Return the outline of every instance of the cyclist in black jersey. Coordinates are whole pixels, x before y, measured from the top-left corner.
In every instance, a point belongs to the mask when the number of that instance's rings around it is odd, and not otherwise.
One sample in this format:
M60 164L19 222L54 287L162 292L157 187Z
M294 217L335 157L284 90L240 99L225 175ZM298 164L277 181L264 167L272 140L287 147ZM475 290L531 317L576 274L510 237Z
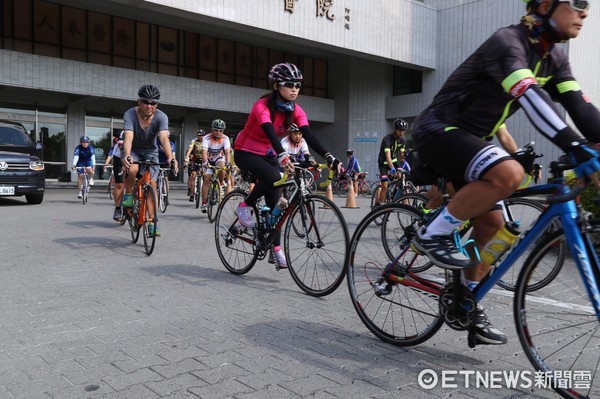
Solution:
M498 201L507 197L517 189L524 176L523 168L504 150L487 142L485 138L496 133L501 124L516 111L522 108L537 130L566 152L577 167L576 172L579 177L589 176L597 185L599 181L595 174L600 168L597 153L587 144L600 142L600 112L582 92L571 71L567 56L556 44L577 37L588 14L589 1L581 0L524 0L527 4L527 13L518 24L499 29L488 39L451 74L430 105L416 119L412 133L419 159L450 181L457 190L450 204L425 228L419 230L413 244L416 249L428 255L437 266L453 269L462 269L475 266L474 262L457 249L451 236L454 230L466 220L472 220L474 225L502 226L502 220L497 217L498 212L488 212ZM507 342L505 335L492 327L480 307L476 323L475 343L499 344ZM559 114L553 100L560 102L568 112L583 137L567 124ZM489 265L477 264L474 275L488 271ZM480 241L489 241L490 237L480 237Z
M380 150L378 157L378 163L381 187L379 191L378 200L376 206L386 202L386 194L389 182L389 175L394 175L398 166L397 164L401 152L404 152L406 147L406 142L405 133L408 128L408 123L404 120L400 118L396 118L393 122L394 132L387 135L382 139Z

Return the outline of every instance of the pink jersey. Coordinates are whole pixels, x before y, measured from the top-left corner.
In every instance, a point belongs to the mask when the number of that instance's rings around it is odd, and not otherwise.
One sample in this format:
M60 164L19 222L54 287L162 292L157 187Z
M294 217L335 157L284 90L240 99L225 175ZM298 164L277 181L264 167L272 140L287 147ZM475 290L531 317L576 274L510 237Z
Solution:
M284 127L285 114L281 112L275 112L273 122L271 119L270 112L267 106L268 98L260 98L254 105L250 113L247 121L243 129L239 134L235 142L234 146L236 150L241 150L261 155L275 155L275 151L272 146L266 134L260 125L267 122L272 122L276 133L277 137L284 137L287 133L286 125ZM305 111L297 104L295 104L294 116L292 121L299 127L308 125L308 121Z

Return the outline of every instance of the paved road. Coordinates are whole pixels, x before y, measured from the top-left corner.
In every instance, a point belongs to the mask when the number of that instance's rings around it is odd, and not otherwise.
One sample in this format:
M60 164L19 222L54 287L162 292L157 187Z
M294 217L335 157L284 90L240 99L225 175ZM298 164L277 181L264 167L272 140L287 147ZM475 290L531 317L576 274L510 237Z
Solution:
M23 199L0 198L0 221L2 229L0 247L0 398L261 398L449 398L554 398L556 394L544 390L496 388L466 388L460 378L456 388L421 389L417 377L424 369L479 372L531 370L514 333L509 296L498 295L487 303L489 317L510 336L507 346L468 348L465 333L442 328L429 342L413 348L399 348L381 342L368 332L352 308L345 283L329 297L318 299L302 294L286 271L277 272L264 260L245 276L233 276L220 263L215 248L212 225L188 202L183 191L174 191L168 212L161 217L162 232L153 255L147 258L141 243L131 244L128 229L111 221L112 205L106 194L94 191L87 206L78 202L74 189L48 189L43 205L28 207ZM366 199L358 199L359 209L344 209L351 233L368 208ZM335 199L341 206L345 199Z

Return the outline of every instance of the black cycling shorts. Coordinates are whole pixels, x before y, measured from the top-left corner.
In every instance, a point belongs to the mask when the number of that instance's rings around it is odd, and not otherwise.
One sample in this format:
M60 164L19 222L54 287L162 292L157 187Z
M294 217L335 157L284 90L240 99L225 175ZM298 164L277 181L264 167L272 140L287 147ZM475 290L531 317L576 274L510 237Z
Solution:
M456 190L471 182L479 180L494 166L504 161L513 159L506 151L470 133L460 130L453 130L439 134L434 141L433 139L418 149L418 155L424 164L451 182Z
M121 173L123 169L122 165L122 161L120 157L114 156L113 159L113 168L115 183L123 183L123 174Z

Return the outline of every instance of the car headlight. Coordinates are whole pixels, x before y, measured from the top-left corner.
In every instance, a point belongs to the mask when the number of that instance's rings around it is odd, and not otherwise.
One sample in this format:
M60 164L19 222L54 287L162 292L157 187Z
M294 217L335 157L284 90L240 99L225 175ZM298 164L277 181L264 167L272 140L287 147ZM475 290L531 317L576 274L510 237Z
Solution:
M44 170L44 163L41 161L30 161L29 166L30 169L35 171L39 171Z

